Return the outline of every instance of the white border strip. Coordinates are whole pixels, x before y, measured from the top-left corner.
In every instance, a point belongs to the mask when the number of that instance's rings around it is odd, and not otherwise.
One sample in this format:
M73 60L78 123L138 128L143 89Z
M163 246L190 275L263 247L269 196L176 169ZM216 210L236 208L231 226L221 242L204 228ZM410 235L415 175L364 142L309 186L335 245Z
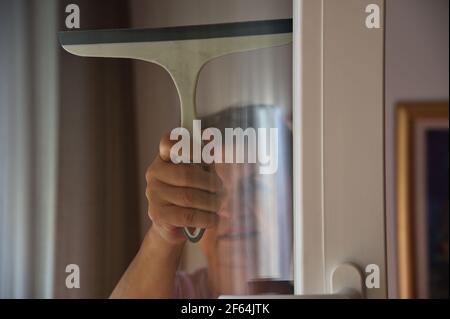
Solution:
M294 250L294 294L304 294L303 248L302 242L303 234L303 214L302 207L303 199L302 186L303 174L302 169L303 165L302 160L302 143L301 134L302 130L301 103L302 88L301 83L301 65L300 61L301 43L301 19L303 7L303 0L298 1L294 0L293 3L293 208L293 212Z

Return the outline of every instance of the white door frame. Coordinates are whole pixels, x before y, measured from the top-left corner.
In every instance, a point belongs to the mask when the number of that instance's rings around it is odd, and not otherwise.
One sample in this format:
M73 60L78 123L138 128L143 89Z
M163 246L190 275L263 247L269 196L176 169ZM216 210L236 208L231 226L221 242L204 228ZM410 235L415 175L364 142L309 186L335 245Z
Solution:
M294 268L295 294L331 294L331 273L341 263L351 263L357 266L363 274L367 265L376 264L380 271L380 288L365 289L366 298L383 298L387 296L386 273L385 225L384 112L384 0L294 0L294 195L294 249L295 253ZM368 15L366 8L371 3L380 7L381 29L368 29L365 22Z

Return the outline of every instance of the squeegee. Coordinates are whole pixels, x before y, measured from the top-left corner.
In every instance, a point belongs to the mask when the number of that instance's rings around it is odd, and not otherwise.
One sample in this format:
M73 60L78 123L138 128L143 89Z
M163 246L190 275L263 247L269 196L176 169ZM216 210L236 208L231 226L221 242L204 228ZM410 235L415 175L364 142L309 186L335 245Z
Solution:
M169 73L175 85L179 95L181 111L181 126L192 131L193 123L197 116L196 111L196 91L199 75L203 67L213 59L229 54L286 45L292 42L292 20L288 19L278 20L244 22L221 24L172 27L149 29L124 29L102 30L65 31L59 33L59 39L62 46L66 51L77 56L90 57L127 58L141 60L159 65ZM193 229L185 227L184 232L185 236L192 242L197 242L203 237L204 229Z

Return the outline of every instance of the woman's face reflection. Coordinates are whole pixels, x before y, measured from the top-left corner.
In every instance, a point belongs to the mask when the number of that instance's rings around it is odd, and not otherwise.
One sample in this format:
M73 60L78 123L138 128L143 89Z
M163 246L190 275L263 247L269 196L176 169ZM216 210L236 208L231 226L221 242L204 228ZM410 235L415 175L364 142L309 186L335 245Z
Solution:
M217 227L206 231L201 243L202 248L208 260L208 270L212 284L220 294L247 294L247 282L255 278L257 271L258 240L260 232L258 220L258 203L257 170L255 164L215 164L215 170L223 182L225 191L224 200L219 213L222 217Z
M289 271L292 236L290 227L292 214L291 199L291 184L288 177L292 175L290 170L289 147L289 133L277 109L254 106L236 109L206 120L208 126L217 127L222 131L229 127L274 127L279 128L279 138L278 149L283 151L280 160L281 165L276 173L267 175L260 174L261 163L248 163L248 157L245 164L227 164L224 157L221 164L214 164L215 171L222 181L224 189L224 198L219 212L220 220L217 227L208 229L200 243L208 262L208 276L213 295L242 295L254 293L255 283L269 280L290 279ZM237 156L238 150L246 150L247 144L241 145L237 140L223 145L222 156L229 151Z

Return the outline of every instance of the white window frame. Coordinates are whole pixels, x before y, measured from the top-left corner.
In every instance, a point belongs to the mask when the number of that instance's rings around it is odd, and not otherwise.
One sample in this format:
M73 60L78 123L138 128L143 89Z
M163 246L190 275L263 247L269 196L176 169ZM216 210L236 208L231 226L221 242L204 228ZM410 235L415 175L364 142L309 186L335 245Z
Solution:
M369 298L387 298L385 231L384 102L384 0L294 0L294 91L293 131L294 151L294 273L295 295L312 295L333 293L331 278L334 269L345 262L356 266L365 279L365 267L370 264L376 264L380 271L380 288L365 289L365 296ZM370 4L379 5L382 20L380 29L368 29L365 24L366 8Z

